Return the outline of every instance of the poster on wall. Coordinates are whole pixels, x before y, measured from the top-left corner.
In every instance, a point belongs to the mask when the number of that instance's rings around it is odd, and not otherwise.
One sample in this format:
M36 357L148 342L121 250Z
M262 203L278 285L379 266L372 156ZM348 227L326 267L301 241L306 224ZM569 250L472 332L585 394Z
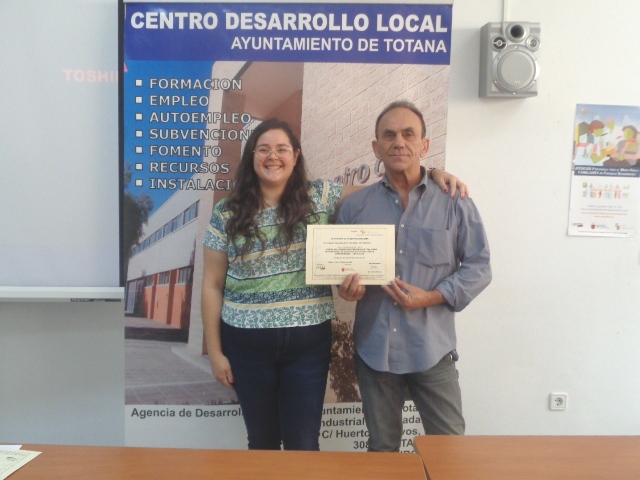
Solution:
M638 131L640 127L640 107L604 105L577 104L574 128L570 213L568 234L582 236L634 237L637 233L640 196L638 192L640 185L640 145L638 141Z
M417 4L155 3L121 2L121 166L123 197L123 281L125 285L125 444L131 446L246 449L247 443L242 412L233 391L217 383L210 372L200 313L202 265L202 240L214 205L229 193L245 141L258 123L274 116L287 121L300 138L310 176L348 184L366 185L379 181L384 171L371 150L376 115L392 100L407 99L424 111L431 148L423 165L444 167L449 82L452 6L446 2ZM322 450L366 451L368 436L352 365L353 345L351 334L355 307L334 296L338 318L333 321L332 361L327 385L320 443ZM404 414L405 431L402 450L413 451L411 439L424 431L413 402L407 401Z

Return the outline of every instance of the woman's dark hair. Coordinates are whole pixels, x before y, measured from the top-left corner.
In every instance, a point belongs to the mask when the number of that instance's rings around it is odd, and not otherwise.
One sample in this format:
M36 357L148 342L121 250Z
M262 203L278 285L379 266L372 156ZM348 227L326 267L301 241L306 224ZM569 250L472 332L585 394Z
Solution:
M258 239L264 251L266 239L257 227L256 216L264 206L259 180L254 168L254 151L258 138L266 132L275 129L284 131L289 139L294 153L300 153L276 210L277 216L282 222L279 226L279 239L280 247L287 251L293 242L297 231L304 228L310 221L310 216L314 213L311 199L308 193L308 179L300 142L286 122L274 118L264 121L255 128L246 143L236 175L235 184L228 197L226 205L231 214L226 226L226 232L231 243L237 248L240 237L244 237L245 241L240 250L240 257L244 257Z

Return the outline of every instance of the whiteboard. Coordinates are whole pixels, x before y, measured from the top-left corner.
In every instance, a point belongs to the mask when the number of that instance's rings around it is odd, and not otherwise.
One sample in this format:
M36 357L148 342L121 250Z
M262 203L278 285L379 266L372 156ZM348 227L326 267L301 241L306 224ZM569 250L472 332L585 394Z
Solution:
M119 241L118 79L117 66L117 2L109 0L3 0L0 4L0 17L2 72L0 76L0 130L2 134L0 145L0 226L0 300L24 297L47 298L54 292L63 297L120 296L120 280Z

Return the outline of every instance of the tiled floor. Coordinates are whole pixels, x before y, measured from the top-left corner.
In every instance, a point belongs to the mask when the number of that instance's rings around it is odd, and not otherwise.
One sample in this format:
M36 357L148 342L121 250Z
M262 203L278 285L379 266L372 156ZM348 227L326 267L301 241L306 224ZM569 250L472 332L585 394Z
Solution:
M170 329L150 320L134 318L126 318L125 351L125 405L205 405L238 403L234 392L217 383L210 372L209 362L207 357L190 353L180 332L174 329Z

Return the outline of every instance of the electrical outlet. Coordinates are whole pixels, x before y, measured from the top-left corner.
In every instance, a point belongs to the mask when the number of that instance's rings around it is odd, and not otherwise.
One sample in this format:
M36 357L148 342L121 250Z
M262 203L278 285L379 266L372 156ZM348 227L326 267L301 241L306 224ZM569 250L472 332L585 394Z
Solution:
M551 393L549 399L549 406L550 410L557 410L559 411L566 410L567 406L568 396L566 393Z

